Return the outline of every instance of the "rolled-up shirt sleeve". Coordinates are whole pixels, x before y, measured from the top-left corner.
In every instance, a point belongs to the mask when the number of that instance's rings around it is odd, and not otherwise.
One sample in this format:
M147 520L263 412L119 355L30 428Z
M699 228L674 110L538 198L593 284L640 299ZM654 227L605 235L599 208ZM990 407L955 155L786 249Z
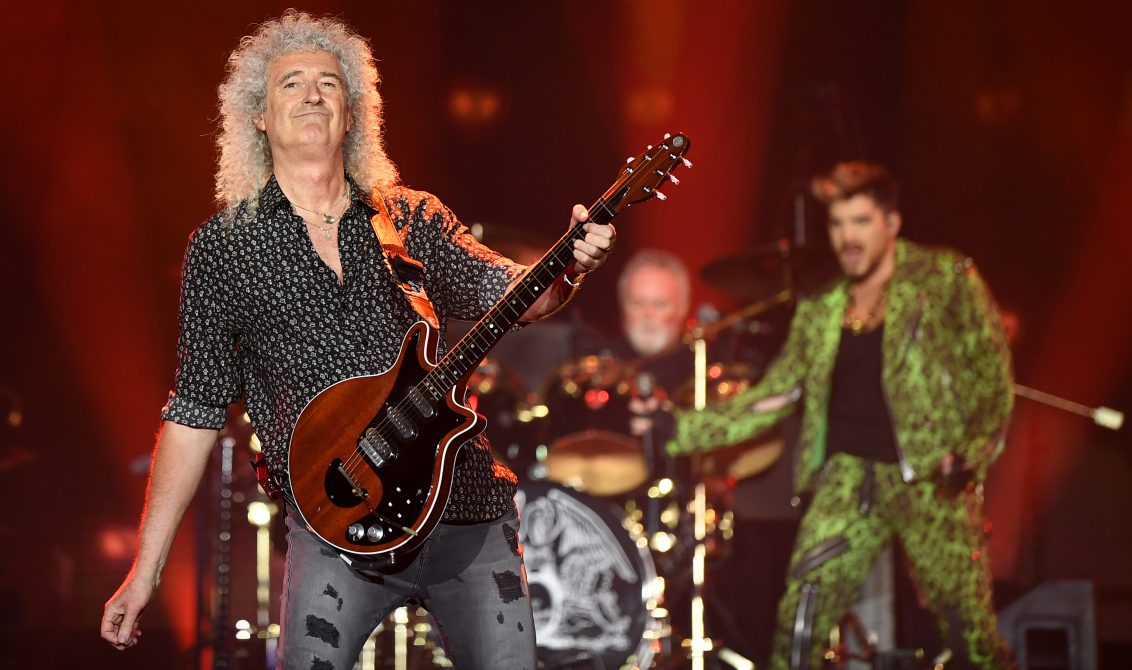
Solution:
M207 224L191 236L186 252L182 272L181 297L178 315L180 334L177 347L178 363L173 388L161 413L162 419L193 427L219 429L224 426L228 405L238 399L240 386L236 337L231 306L228 301L219 242L223 231L209 230Z

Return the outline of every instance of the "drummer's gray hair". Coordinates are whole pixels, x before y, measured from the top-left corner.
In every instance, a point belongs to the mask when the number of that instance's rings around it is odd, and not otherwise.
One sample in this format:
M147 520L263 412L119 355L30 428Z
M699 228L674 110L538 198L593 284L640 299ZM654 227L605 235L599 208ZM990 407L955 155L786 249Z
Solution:
M304 12L288 9L280 17L264 22L250 35L244 37L228 59L226 80L218 87L220 124L217 142L219 157L215 180L215 195L228 221L254 218L258 196L272 173L272 156L266 135L252 121L266 110L267 74L272 61L282 55L306 51L325 51L336 57L344 75L352 128L345 136L343 150L346 170L360 188L366 191L387 188L397 183L397 170L385 153L382 130L382 100L377 88L380 79L369 43L348 25L332 17L316 18Z
M621 273L618 282L618 294L619 300L623 306L627 295L629 280L633 273L644 267L652 267L668 272L676 278L681 291L680 302L684 316L690 307L690 276L687 267L679 257L668 251L656 248L645 248L636 252L627 262Z

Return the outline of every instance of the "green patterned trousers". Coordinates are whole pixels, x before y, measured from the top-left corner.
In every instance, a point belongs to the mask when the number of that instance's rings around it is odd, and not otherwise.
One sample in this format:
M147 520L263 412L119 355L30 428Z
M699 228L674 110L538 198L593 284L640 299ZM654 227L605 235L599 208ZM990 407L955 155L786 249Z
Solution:
M942 637L957 659L948 668L968 667L990 669L1011 668L1008 652L998 633L991 598L991 577L988 563L980 494L965 492L955 497L938 494L934 485L920 482L909 484L901 480L898 464L872 464L851 455L835 454L830 457L817 484L815 497L802 520L788 572L786 592L779 604L778 623L771 663L772 670L820 669L831 629L856 600L878 554L894 537L900 541L912 565L915 579L936 617Z

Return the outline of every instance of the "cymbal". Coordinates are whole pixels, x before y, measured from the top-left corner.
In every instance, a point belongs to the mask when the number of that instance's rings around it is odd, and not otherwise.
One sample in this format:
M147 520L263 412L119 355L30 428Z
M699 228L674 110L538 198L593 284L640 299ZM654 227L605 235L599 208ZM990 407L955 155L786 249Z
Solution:
M715 288L745 301L762 300L794 285L809 288L814 287L830 274L826 266L809 247L804 249L792 248L784 241L741 251L712 261L701 269L700 276L706 283Z
M560 438L551 444L545 464L548 479L599 496L616 495L628 492L645 483L648 478L648 471L641 445L636 439L609 431L590 429Z

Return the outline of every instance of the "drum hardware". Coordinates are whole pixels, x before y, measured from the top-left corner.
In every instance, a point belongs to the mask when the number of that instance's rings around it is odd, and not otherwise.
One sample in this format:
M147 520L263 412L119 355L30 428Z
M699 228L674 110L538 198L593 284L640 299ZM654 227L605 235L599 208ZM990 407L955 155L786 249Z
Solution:
M712 639L706 636L704 603L706 564L709 543L708 529L710 520L713 527L718 527L720 518L712 508L709 512L707 483L704 472L705 454L698 449L691 454L691 472L695 483L693 497L688 507L693 517L693 534L695 543L692 558L691 574L690 637L681 644L688 652L692 670L704 670L706 657L715 648ZM709 377L710 371L707 356L707 343L724 329L743 319L749 319L794 298L789 269L784 262L785 287L770 297L759 301L713 323L696 325L687 335L684 340L693 349L694 369L691 407L696 411L704 411L708 405ZM726 525L730 532L732 519L728 519Z
M546 448L539 439L539 422L549 414L546 405L538 403L535 395L527 391L521 377L493 358L486 358L473 372L468 383L468 406L486 417L488 425L487 432L494 459L510 468L523 478L545 479Z
M543 395L543 404L551 409L547 413L548 447L545 462L546 479L598 496L620 495L639 488L648 481L650 474L649 459L639 439L624 433L629 421L628 406L634 390L633 380L625 376L623 364L608 356L587 356L559 367L550 377Z

